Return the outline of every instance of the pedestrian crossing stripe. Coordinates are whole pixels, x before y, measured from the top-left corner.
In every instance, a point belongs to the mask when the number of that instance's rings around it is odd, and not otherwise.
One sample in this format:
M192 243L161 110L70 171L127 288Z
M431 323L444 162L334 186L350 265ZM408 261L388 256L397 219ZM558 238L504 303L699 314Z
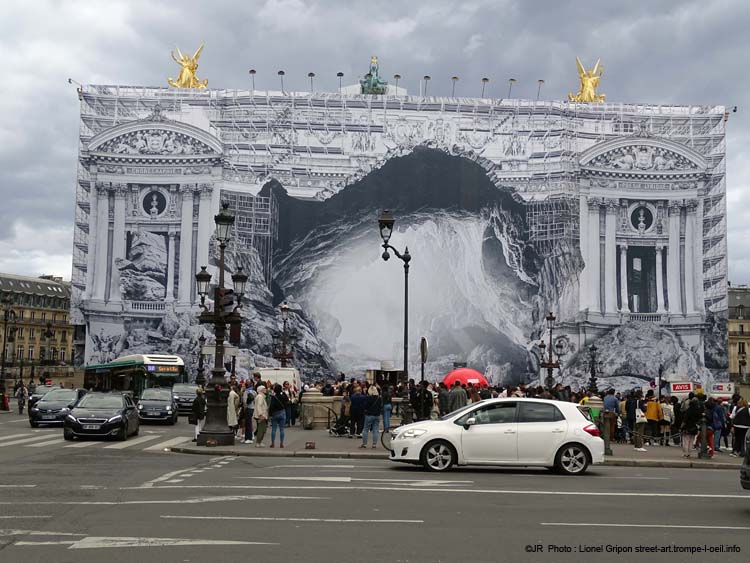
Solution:
M16 434L5 436L0 436L0 448L14 446L29 448L45 448L59 446L66 448L84 448L97 446L103 449L121 450L141 445L146 445L143 451L153 452L157 451L161 452L166 448L189 442L191 438L187 436L174 437L155 443L151 442L165 437L161 434L150 434L130 438L126 441L113 443L105 440L86 440L71 442L65 440L59 435L52 434L47 432L35 433Z

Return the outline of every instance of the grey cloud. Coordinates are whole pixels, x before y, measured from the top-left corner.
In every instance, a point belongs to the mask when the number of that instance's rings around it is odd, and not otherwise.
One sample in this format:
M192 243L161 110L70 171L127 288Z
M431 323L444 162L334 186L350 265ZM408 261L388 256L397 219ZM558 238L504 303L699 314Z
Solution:
M421 76L431 75L430 94L449 95L452 75L460 76L456 94L476 97L481 91L480 78L489 76L488 94L496 98L507 94L507 78L515 77L514 97L536 97L537 79L544 79L543 99L560 99L578 86L574 58L578 54L589 66L601 57L606 69L601 88L611 101L739 105L740 109L728 122L727 183L730 201L740 202L749 185L750 138L745 133L750 122L750 79L743 66L750 45L745 28L750 18L750 4L742 0L591 3L572 1L429 1L404 3L381 0L339 2L291 0L158 3L126 0L97 3L7 1L0 8L0 47L8 79L0 107L0 184L4 203L0 209L0 247L9 244L31 225L40 249L49 248L48 237L69 236L65 244L55 245L54 263L61 264L70 250L75 185L79 106L74 89L65 82L69 76L81 82L160 85L177 70L168 54L176 45L185 50L195 49L201 41L207 42L198 75L212 87L240 88L249 86L247 69L256 68L256 87L278 89L277 69L285 69L287 89L308 89L307 72L316 72L316 90L335 90L337 71L343 71L348 84L365 72L370 55L379 54L384 75L402 74L401 85L417 94ZM729 209L730 280L750 283L750 250L744 242L750 234L750 214L736 204ZM18 268L22 262L5 263L0 256L0 268Z

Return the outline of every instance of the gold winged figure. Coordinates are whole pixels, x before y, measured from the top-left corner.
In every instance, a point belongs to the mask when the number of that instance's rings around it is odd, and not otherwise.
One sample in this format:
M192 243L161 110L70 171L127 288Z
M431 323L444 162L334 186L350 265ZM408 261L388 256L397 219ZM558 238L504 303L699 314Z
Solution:
M195 76L198 65L198 60L204 48L203 42L193 56L184 55L179 48L176 49L179 57L175 57L174 51L170 53L173 59L181 68L177 80L173 80L172 77L168 78L168 82L170 86L178 88L206 88L208 83L208 79L200 80Z
M577 94L569 93L568 97L570 101L577 102L595 102L600 103L604 102L606 95L602 94L597 94L596 90L598 87L603 71L603 67L599 59L591 70L586 70L583 64L577 56L576 60L580 81L580 90Z

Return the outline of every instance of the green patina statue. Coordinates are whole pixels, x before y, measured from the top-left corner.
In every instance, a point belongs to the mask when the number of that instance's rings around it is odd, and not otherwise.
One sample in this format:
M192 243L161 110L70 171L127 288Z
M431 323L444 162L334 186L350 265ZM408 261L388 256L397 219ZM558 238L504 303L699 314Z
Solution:
M377 56L372 56L370 64L370 69L367 75L360 81L361 91L362 94L372 94L381 95L386 93L388 85L388 83L379 78L378 61Z

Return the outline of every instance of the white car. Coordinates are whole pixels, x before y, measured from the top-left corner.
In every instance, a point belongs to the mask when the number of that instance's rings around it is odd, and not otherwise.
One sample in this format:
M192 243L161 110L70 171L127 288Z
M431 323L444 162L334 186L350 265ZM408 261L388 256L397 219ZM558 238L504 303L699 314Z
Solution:
M432 471L447 471L454 465L542 466L568 474L582 475L590 465L604 462L604 443L588 414L584 414L575 403L529 398L487 399L467 406L436 420L428 420L399 427L391 433L390 456L391 461L419 464Z

